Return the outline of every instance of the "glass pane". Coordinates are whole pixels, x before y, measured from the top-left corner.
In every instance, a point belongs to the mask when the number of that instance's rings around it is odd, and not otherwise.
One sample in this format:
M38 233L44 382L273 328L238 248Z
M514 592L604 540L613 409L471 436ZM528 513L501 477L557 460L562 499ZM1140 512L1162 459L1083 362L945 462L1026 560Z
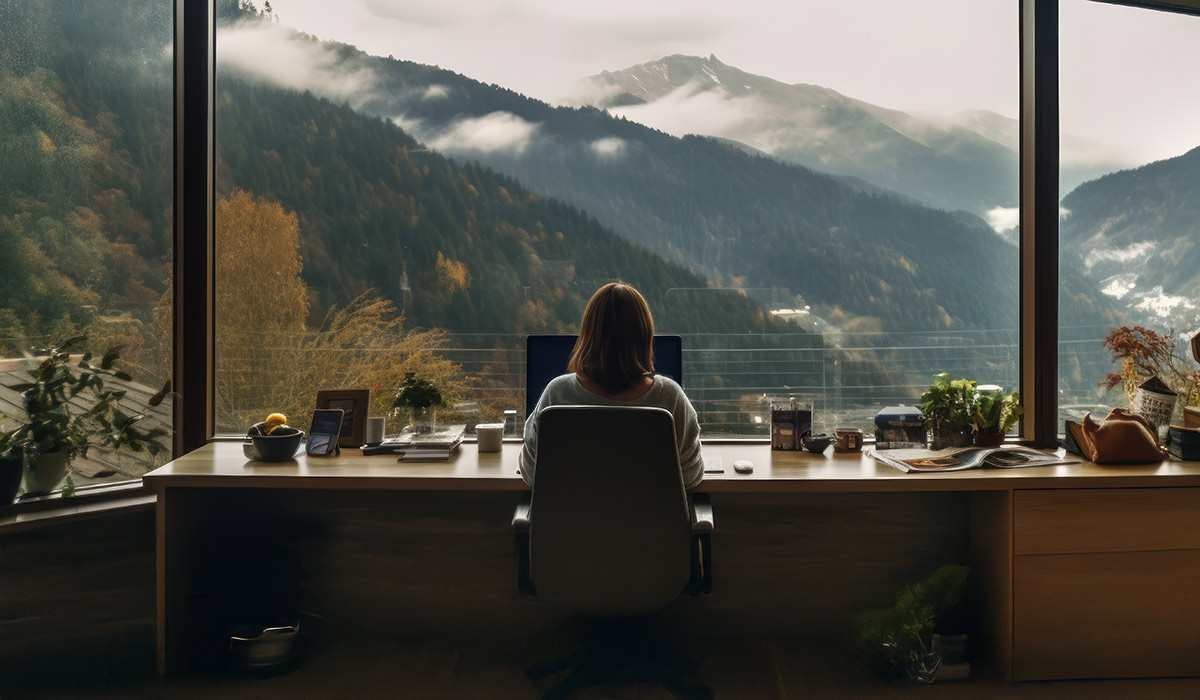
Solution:
M83 387L67 406L77 441L86 438L91 447L72 460L73 485L137 477L169 458L171 419L170 400L151 408L147 402L170 376L172 363L172 317L171 294L173 173L172 6L170 2L106 3L55 1L0 3L0 234L0 383L7 387L32 381L27 371L45 359L49 350L80 334L87 339L70 347L72 372L88 374L76 366L87 351L96 367L109 349L119 347L118 375L102 375L107 391L126 392L116 405L125 416L145 415L133 429L162 432L152 440L163 450L112 448L104 443L114 433L89 415L100 399L95 386ZM0 418L7 430L26 423L28 398L15 389L0 389ZM46 429L39 442L41 452L65 450L64 431ZM107 412L108 421L118 426L124 419Z
M1188 344L1199 326L1200 202L1197 191L1200 175L1200 75L1178 68L1200 59L1200 17L1075 0L1062 3L1061 31L1061 268L1060 419L1078 421L1088 410L1101 419L1111 407L1130 407L1140 385L1156 375L1180 398L1169 397L1159 412L1143 407L1156 422L1181 419L1182 405L1198 403L1195 362Z
M576 332L585 302L599 285L620 278L643 291L660 330L684 336L684 386L699 410L705 436L764 435L762 395L797 394L817 405L819 430L855 425L871 431L876 410L916 400L940 370L1013 389L1017 378L1017 5L1009 1L751 3L728 5L533 2L504 8L468 0L435 7L365 0L328 5L279 0L270 4L223 3L218 25L218 428L234 433L280 409L303 428L318 389L375 389L374 412L385 412L404 371L436 375L454 397L446 413L469 424L524 410L524 338L527 333Z

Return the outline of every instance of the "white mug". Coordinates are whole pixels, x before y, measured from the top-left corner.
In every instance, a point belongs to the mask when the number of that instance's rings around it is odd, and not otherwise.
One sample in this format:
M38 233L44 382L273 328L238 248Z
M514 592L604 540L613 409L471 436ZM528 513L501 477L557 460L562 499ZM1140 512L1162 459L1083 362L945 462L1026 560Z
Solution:
M491 424L480 424L476 425L476 433L478 452L499 452L502 448L502 441L504 426L502 423L493 423Z
M364 440L365 444L373 446L380 444L383 440L385 433L386 417L368 417L366 421Z

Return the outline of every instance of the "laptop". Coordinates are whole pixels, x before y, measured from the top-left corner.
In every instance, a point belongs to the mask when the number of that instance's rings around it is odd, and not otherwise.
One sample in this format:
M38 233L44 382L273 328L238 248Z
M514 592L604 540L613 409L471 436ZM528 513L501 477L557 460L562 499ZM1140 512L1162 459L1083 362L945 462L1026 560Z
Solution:
M527 339L526 368L526 416L532 413L546 386L556 377L566 373L568 361L578 335L563 334L543 335L529 335ZM655 335L653 341L655 372L666 376L683 386L682 363L682 341L679 335Z

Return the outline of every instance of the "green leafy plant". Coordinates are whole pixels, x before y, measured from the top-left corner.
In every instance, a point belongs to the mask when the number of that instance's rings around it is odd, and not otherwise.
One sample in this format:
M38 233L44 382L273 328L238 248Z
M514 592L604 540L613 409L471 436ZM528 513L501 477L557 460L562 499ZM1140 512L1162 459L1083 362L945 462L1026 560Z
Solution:
M400 408L407 407L420 409L443 405L445 400L442 393L428 376L411 372L407 372L393 402L393 408Z
M106 387L106 378L132 382L132 376L115 366L119 358L120 346L109 349L94 366L92 352L84 352L75 364L71 364L71 349L85 345L87 336L77 336L50 350L35 368L26 371L32 381L6 387L19 393L25 416L19 426L5 434L6 451L23 453L28 469L35 470L38 455L65 453L69 460L86 455L91 446L101 446L117 449L123 447L135 452L147 451L150 455L158 455L167 449L157 440L170 434L162 428L144 429L137 425L145 416L126 412L120 404L128 392ZM169 380L147 403L156 407L172 392ZM65 495L69 495L72 487L68 476L68 486Z
M957 633L966 632L966 614L965 603L968 586L969 568L957 565L945 565L928 577L904 588L897 597L895 605L891 608L861 611L855 618L858 637L872 671L885 678L906 677L913 681L932 682L942 661L933 647L933 634L938 631Z
M928 421L933 438L933 447L937 449L948 446L959 446L968 444L973 424L976 400L976 384L974 380L962 379L952 380L947 373L943 372L934 376L934 381L921 398L921 408Z
M975 408L972 414L972 422L975 430L981 433L998 433L1007 434L1024 413L1019 394L1015 392L1008 394L999 389L985 389L978 392Z

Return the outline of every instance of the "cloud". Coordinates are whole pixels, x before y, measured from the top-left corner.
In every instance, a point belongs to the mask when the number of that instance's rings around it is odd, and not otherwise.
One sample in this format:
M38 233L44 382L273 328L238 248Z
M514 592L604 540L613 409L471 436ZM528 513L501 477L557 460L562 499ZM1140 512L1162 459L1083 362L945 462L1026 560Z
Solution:
M439 84L432 84L427 87L422 95L421 99L426 101L436 99L441 99L449 96L451 90L447 86Z
M1147 257L1156 247L1156 243L1151 241L1145 241L1126 247L1103 250L1099 249L1093 249L1086 256L1084 262L1086 268L1090 268L1099 263L1106 262L1115 262L1124 263Z
M606 137L591 142L590 147L594 154L601 158L616 158L623 154L626 145L626 141L617 137Z
M338 101L346 101L357 108L371 95L379 81L374 71L368 68L346 68L339 65L340 57L325 48L318 42L299 39L293 30L277 24L259 23L222 28L217 34L218 70L235 70L247 76L283 87L298 90L309 90L316 94Z
M539 126L509 112L498 111L476 118L467 118L457 121L446 131L430 142L433 147L446 152L471 150L485 152L510 151L518 154L523 152L532 140Z
M768 111L755 96L731 96L724 88L700 89L712 83L693 81L650 103L611 108L610 113L677 136L692 134L721 137L742 141L762 150L772 150L762 127L763 115Z
M1018 226L1020 222L1020 211L1019 207L1002 207L998 206L991 209L986 212L987 221L992 228L998 233L1012 229Z

